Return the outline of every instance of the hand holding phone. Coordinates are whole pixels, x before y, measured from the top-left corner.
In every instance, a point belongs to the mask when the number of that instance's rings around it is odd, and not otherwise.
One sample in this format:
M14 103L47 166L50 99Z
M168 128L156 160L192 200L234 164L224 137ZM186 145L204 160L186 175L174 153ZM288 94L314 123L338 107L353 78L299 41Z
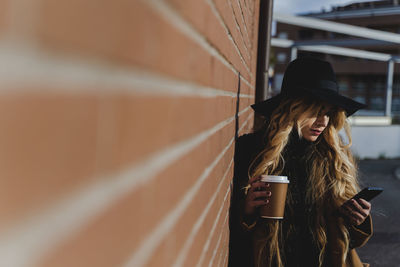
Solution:
M368 202L375 197L383 191L383 188L375 187L367 187L354 196L343 204L340 209L343 215L349 220L351 224L359 225L364 222L367 217L370 213L371 207L371 204Z
M367 187L351 198L356 200L361 198L367 201L369 201L371 200L378 195L383 192L383 188L379 187Z

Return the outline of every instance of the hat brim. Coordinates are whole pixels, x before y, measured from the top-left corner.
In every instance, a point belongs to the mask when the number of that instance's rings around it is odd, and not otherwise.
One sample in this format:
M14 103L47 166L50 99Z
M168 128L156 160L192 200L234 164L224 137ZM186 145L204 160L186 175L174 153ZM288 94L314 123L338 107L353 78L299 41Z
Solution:
M270 98L258 103L251 105L252 109L257 113L262 115L266 117L269 117L272 113L279 105L281 102L283 98L283 94L279 94L275 96L271 98Z
M367 107L368 106L364 104L351 99L351 98L341 95L338 93L334 91L330 90L319 90L303 88L303 90L309 93L314 97L328 103L341 108L345 110L346 114L348 117L352 115L357 111L359 110Z
M318 89L302 88L303 94L302 96L310 97L318 99L333 105L341 108L345 110L347 116L351 116L357 111L368 106L361 103L353 100L345 96L339 94L331 90L322 90ZM251 105L254 111L266 117L270 116L274 110L278 107L281 101L286 97L281 93L273 97L258 103ZM295 98L292 95L291 98Z

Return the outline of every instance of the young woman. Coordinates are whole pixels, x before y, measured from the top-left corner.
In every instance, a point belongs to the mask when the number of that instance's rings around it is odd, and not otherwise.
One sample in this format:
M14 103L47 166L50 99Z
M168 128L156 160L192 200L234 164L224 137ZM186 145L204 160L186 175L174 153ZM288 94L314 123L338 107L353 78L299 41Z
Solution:
M371 204L363 199L355 200L350 199L359 191L355 164L350 151L351 137L346 118L365 106L339 94L333 70L328 62L312 58L299 58L290 63L285 73L280 94L270 99L252 106L255 111L263 115L267 119L263 129L251 134L242 136L237 140L235 149L234 190L232 196L230 215L230 257L229 266L326 267L363 266L354 249L366 243L372 233L370 214ZM265 219L260 217L258 211L261 206L269 204L269 198L272 193L269 189L269 184L261 182L259 177L264 174L277 175L286 175L290 180L286 202L284 220ZM338 133L343 129L348 138L344 138Z

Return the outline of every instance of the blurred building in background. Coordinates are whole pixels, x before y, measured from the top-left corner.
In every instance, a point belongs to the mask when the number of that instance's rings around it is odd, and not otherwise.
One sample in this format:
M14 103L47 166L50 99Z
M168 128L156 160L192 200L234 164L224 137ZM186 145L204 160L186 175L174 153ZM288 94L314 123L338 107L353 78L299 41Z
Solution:
M363 115L383 115L385 110L386 89L388 66L386 62L357 58L308 52L299 50L298 57L312 55L330 61L335 69L341 93L368 105L368 109L357 113ZM398 0L390 0L386 1L377 1L354 3L348 5L333 7L331 11L327 12L300 14L300 16L315 18L359 26L372 29L395 33L400 33L400 6ZM343 47L378 52L395 55L400 55L400 48L398 44L375 40L370 40L337 33L319 30L281 23L277 23L277 28L276 32L277 38L287 39L295 41L297 45L326 45ZM290 49L275 47L274 52L275 74L272 89L273 94L279 92L285 67L291 58ZM392 115L400 114L400 66L395 63L392 100Z

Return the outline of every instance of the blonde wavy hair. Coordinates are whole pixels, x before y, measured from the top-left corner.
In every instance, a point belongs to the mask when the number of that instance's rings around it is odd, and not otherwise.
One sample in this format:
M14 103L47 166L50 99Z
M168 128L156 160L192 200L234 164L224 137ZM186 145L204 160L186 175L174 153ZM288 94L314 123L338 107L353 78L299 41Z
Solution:
M323 266L327 244L327 237L326 216L327 211L335 211L347 200L351 198L359 189L356 173L355 163L349 148L351 144L350 128L347 122L345 111L336 108L330 115L329 123L315 144L314 152L306 159L308 164L308 181L305 197L307 203L315 208L313 223L313 237L319 249L319 266ZM281 174L285 165L283 153L291 132L296 129L301 138L301 130L311 118L316 116L323 108L322 103L311 99L302 98L300 99L287 99L273 112L265 136L267 145L252 162L249 168L249 178L266 174L277 175ZM281 221L266 221L267 235L263 240L261 248L258 254L256 265L261 266L283 266L281 253L283 239ZM334 216L340 235L338 242L342 252L342 261L344 264L349 248L349 234L344 224L343 219L338 216ZM347 143L340 137L339 132L342 128L347 136Z

